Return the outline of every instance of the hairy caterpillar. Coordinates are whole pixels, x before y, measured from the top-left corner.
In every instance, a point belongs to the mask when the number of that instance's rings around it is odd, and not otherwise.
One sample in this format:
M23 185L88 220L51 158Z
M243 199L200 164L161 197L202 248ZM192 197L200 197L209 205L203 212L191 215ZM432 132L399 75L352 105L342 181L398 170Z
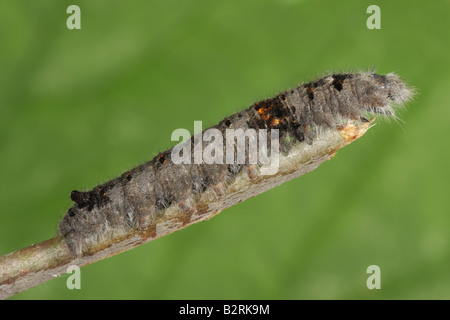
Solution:
M281 93L275 97L255 103L247 109L227 117L214 127L223 133L228 129L278 129L283 160L282 169L286 173L284 179L279 175L261 177L259 170L262 164L254 165L247 162L243 164L176 164L171 161L171 149L159 154L152 160L126 172L119 177L85 192L73 191L70 198L75 202L60 223L59 229L72 253L77 257L89 252L89 246L105 238L118 238L132 230L141 232L147 238L154 238L210 217L205 217L204 201L199 201L203 194L208 193L210 212L219 201L218 210L228 207L315 168L317 164L298 173L295 168L295 152L307 152L305 148L310 144L319 143L321 134L325 130L332 130L351 121L359 124L369 122L364 116L378 114L395 116L392 106L407 101L412 95L412 91L394 74L380 75L372 73L347 73L330 75ZM237 176L250 180L257 186L250 191L241 190L236 181ZM209 145L205 143L201 148L205 149Z

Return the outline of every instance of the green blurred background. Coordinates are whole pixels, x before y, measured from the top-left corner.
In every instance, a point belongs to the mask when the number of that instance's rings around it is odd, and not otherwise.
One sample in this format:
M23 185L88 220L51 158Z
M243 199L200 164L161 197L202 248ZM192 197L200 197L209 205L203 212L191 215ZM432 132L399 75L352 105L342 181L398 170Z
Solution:
M254 102L329 72L376 68L378 73L396 72L418 91L417 99L399 114L405 124L382 121L357 142L339 151L336 157L313 172L227 210L208 222L203 222L130 251L82 268L82 289L69 291L64 276L14 296L18 299L362 299L450 298L450 154L449 150L450 86L450 1L326 1L266 0L217 2L204 0L118 1L1 0L0 13L0 255L53 237L60 219L71 204L69 193L75 189L87 189L115 177L173 145L169 137L175 128L193 129L193 120L201 120L208 126ZM366 289L366 268L373 263L381 267L381 290ZM66 29L67 9L70 4L80 5L82 30ZM373 3L381 7L381 30L368 30L366 8Z

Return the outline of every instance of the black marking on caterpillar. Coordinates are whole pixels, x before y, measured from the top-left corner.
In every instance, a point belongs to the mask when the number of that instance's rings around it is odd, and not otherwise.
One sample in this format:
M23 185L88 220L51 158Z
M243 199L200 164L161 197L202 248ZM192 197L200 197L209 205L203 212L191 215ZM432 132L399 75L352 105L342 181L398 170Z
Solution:
M332 83L334 88L338 91L341 91L343 88L343 84L346 79L348 79L352 78L352 75L350 74L334 74L332 75L333 79Z
M221 164L209 165L185 164L175 165L171 160L171 149L158 155L152 160L124 173L119 177L86 192L73 191L70 198L75 202L60 223L59 229L72 253L77 256L82 255L84 247L111 231L129 228L140 230L156 230L155 219L164 213L164 209L176 203L186 215L183 224L187 223L194 209L190 205L191 199L197 194L201 194L211 187L219 198L223 196L227 185L244 169L255 179L256 169L248 164ZM413 94L395 74L381 75L371 73L331 74L330 75L281 93L274 97L257 102L248 108L226 118L214 127L224 133L227 128L240 129L279 129L281 151L289 154L289 139L299 142L313 143L315 135L323 128L335 128L338 121L347 120L368 121L363 115L367 113L386 114L393 114L392 103L403 103ZM208 145L203 141L203 149ZM192 136L191 143L196 140Z

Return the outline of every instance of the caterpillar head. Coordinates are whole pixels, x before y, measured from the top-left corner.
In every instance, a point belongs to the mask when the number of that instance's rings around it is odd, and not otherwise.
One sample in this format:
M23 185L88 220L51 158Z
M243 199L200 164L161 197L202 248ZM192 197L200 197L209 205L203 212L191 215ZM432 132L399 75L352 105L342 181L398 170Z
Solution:
M388 115L391 116L395 116L395 109L392 107L400 105L408 101L412 98L413 92L398 76L393 73L390 73L386 75L379 75L374 73L368 74L360 74L361 90L360 94L362 106L363 108L371 113Z

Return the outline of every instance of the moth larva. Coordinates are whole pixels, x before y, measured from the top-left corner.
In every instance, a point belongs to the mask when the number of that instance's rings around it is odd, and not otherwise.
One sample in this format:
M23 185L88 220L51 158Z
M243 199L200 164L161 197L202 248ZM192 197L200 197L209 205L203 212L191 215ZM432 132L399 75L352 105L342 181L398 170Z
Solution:
M364 117L375 114L394 115L392 105L404 103L412 96L412 92L395 74L379 75L372 73L347 73L330 75L281 93L275 97L255 103L247 109L229 116L213 127L224 135L227 129L259 130L268 129L278 129L281 154L279 173L269 176L261 176L262 163L250 164L248 151L245 155L245 163L201 164L175 164L172 160L172 149L162 152L152 160L124 173L119 177L85 192L73 191L70 198L75 202L60 223L59 229L73 255L80 256L90 253L90 247L105 239L120 239L130 232L138 232L146 239L152 239L210 217L217 212L311 170L334 154L335 150L330 149L324 159L304 165L300 171L296 156L307 153L311 144L324 143L323 135L329 130L341 130L344 135L348 128L367 128L369 121ZM358 132L352 129L355 136L348 139L359 138ZM208 143L203 142L202 150L208 147ZM226 145L222 147L225 154Z

